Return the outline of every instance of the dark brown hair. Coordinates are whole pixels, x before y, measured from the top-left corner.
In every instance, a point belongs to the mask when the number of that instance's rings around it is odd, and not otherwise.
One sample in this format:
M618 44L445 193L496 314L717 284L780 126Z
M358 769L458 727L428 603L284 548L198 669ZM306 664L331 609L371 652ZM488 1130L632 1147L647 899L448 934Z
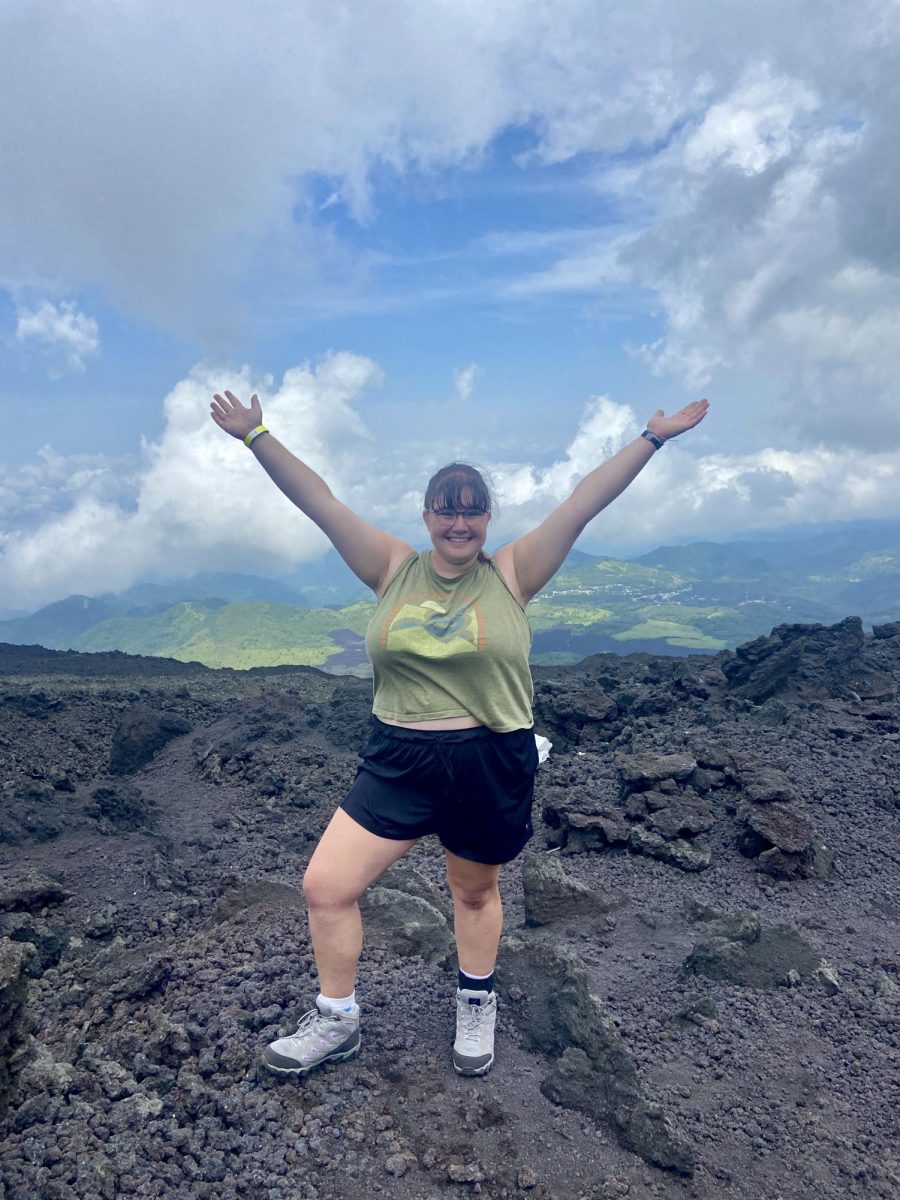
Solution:
M447 508L455 509L478 508L492 514L496 507L493 491L490 481L476 468L470 464L462 462L454 462L443 467L433 475L427 486L424 501L424 509Z
M469 508L479 508L490 514L495 512L497 507L490 479L473 465L463 462L453 462L443 467L433 475L427 486L424 501L424 508L432 511L436 508L462 509ZM480 550L478 557L481 562L490 562L490 557Z

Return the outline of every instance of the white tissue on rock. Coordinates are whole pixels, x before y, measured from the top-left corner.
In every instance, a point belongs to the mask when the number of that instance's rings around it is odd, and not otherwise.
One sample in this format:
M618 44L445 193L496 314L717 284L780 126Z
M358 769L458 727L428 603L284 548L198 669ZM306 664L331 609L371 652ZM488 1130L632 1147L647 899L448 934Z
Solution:
M545 762L548 757L553 744L545 737L535 733L535 741L539 757L539 764Z

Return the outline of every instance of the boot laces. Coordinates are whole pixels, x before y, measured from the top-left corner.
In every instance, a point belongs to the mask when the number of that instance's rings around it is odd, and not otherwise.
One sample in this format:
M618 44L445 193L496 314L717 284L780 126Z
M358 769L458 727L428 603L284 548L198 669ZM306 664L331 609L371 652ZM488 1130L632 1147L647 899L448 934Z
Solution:
M480 1038L480 1029L484 1015L481 1004L468 1004L465 1009L463 1019L463 1037L466 1042L477 1046Z

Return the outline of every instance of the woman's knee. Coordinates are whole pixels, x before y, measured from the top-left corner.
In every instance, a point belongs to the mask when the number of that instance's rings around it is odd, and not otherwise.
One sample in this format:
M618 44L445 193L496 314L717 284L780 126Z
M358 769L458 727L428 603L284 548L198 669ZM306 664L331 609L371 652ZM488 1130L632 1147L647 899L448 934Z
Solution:
M499 867L486 864L475 863L452 854L448 850L446 854L447 880L454 903L470 910L481 909L499 901Z
M470 880L462 881L450 878L448 881L454 904L473 911L477 911L484 908L497 901L499 897L499 887L496 879L488 879L481 881L474 881Z
M358 899L360 894L352 880L342 878L340 872L320 867L314 861L309 864L303 878L303 892L308 909L332 909L352 906Z

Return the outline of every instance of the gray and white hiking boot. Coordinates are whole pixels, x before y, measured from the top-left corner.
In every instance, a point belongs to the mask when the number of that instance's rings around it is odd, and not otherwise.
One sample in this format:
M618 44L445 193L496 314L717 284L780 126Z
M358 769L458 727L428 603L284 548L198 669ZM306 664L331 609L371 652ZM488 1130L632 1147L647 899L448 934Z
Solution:
M494 1062L494 1036L497 1006L496 993L463 989L457 991L457 1011L456 1038L453 1050L453 1065L458 1074L476 1076L486 1074Z
M341 1011L334 1012L317 1000L317 1007L302 1016L295 1034L275 1040L263 1051L262 1060L267 1068L280 1074L304 1074L321 1063L345 1061L357 1055L361 1046L359 1008L353 1014Z

